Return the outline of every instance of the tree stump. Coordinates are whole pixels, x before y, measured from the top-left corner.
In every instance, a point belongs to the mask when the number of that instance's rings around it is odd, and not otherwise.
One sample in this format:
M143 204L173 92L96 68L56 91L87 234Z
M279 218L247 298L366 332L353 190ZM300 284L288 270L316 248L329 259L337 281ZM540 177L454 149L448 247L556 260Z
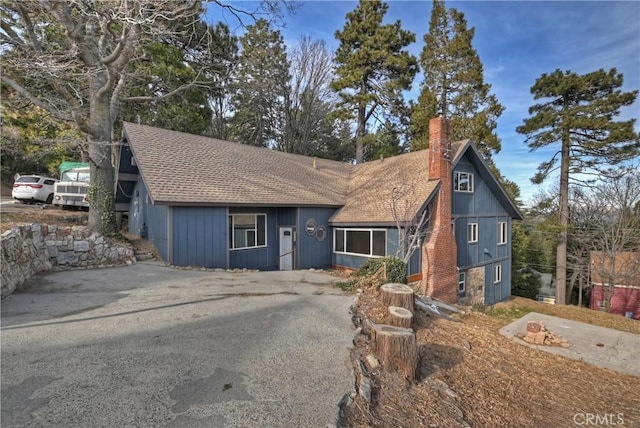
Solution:
M397 283L387 283L380 287L382 303L386 306L394 306L404 308L408 310L413 314L414 312L414 292L409 286Z
M395 306L389 306L388 308L390 323L393 326L401 327L406 328L410 328L412 322L413 314L407 309Z
M388 325L378 324L373 324L374 336L374 344L376 352L385 370L398 372L411 381L415 381L419 355L416 339L414 332L410 329Z

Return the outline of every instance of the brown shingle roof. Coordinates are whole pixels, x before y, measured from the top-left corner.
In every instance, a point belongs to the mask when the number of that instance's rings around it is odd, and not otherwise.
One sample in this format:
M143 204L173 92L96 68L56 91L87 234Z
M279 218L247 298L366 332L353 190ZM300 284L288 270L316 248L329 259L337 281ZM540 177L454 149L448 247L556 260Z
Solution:
M431 196L438 184L439 180L429 180L428 173L428 150L421 150L381 160L369 162L357 165L351 179L346 204L329 221L334 224L342 224L365 223L369 224L382 223L389 223L394 224L396 218L401 221L410 221ZM394 207L396 212L394 216Z
M329 206L342 207L330 220L335 224L365 223L369 224L394 223L396 218L407 220L416 215L438 188L439 180L428 180L428 149L357 165L291 154L201 136L124 122L126 136L152 200L156 203L192 205L196 204L207 205ZM453 158L466 145L467 141L452 144ZM397 215L392 212L395 206Z
M295 205L340 206L344 204L350 172L355 168L351 164L321 159L315 159L307 157L200 136L125 122L124 128L130 146L153 201L157 203L237 205L247 204L256 205Z

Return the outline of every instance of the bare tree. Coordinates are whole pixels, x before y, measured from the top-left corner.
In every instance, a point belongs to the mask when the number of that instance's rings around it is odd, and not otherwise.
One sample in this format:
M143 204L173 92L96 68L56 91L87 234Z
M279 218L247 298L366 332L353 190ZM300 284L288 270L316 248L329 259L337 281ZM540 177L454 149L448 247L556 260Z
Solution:
M334 128L327 118L336 102L335 93L330 89L329 85L333 76L333 53L321 39L313 41L308 37L303 37L290 53L290 71L291 79L284 91L285 127L281 140L277 142L277 149L288 152L309 155L318 155L322 150L323 140L330 136Z
M578 206L582 216L581 223L575 227L577 233L582 239L587 241L589 250L594 252L596 263L592 263L590 267L592 277L597 277L604 287L605 306L609 311L615 285L633 285L640 274L640 264L637 259L640 255L640 171L635 168L628 173L606 177L597 185L588 191L580 192L573 204Z
M413 181L406 181L402 184L393 188L391 192L391 207L393 216L398 232L398 245L396 257L408 263L415 250L420 249L427 235L426 226L428 224L430 216L427 207L421 207L416 215L416 200L419 200L416 190L419 183L415 180Z
M91 166L91 185L88 197L90 202L89 227L107 234L116 233L114 202L114 182L112 164L112 132L122 102L155 100L165 98L198 85L206 86L208 82L198 72L192 81L155 96L127 97L125 91L127 81L135 74L136 64L146 60L144 46L146 40L188 40L185 46L206 46L208 33L196 31L201 23L202 3L196 0L133 0L90 2L79 0L54 1L40 0L3 1L0 7L0 48L2 52L2 83L20 96L59 120L73 123L86 137L88 144L88 156ZM229 5L216 1L214 3L237 14L238 10ZM265 1L266 7L278 7L277 1ZM191 39L197 36L204 38L194 43Z

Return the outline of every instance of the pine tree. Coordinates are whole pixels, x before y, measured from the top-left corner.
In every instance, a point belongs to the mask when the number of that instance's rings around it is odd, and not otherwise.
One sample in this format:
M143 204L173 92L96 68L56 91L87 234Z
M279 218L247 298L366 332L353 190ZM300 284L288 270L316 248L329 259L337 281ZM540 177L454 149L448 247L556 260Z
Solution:
M393 24L382 25L382 21L388 9L388 5L379 0L360 0L356 9L346 15L347 21L342 31L337 31L335 36L341 42L336 54L336 78L331 85L341 98L338 113L347 118L355 117L357 122L356 137L356 162L362 162L364 158L364 139L367 133L367 124L373 117L383 123L382 113L393 114L404 105L402 91L409 89L418 68L416 59L405 48L416 39L414 34L401 28L401 22L397 21Z
M621 163L640 155L640 137L634 130L635 119L617 122L612 119L619 115L621 107L631 105L637 99L638 91L622 92L623 76L613 69L607 72L603 69L583 75L557 70L550 74L543 74L530 89L536 100L543 99L544 101L529 108L530 117L516 131L526 135L526 143L532 151L554 144L560 144L560 150L553 155L552 159L541 163L536 174L532 179L532 183L540 183L557 169L558 155L560 155L559 232L556 257L556 302L561 305L566 303L567 257L567 232L569 224L569 180L574 174L591 172L605 173L604 168Z
M235 112L233 120L233 132L234 138L243 143L256 146L272 146L284 128L284 97L289 77L289 63L282 35L277 30L273 30L267 20L260 19L253 25L247 26L247 32L240 39L242 49L238 59L238 70L236 78L236 88L232 101Z
M417 105L413 105L412 120L412 150L424 148L428 145L428 124L430 118L442 116L451 120L451 136L454 141L469 138L474 141L487 159L494 153L500 152L501 144L495 132L497 119L505 109L490 92L491 86L484 82L482 64L476 51L471 44L476 30L468 27L463 14L455 9L446 9L443 1L434 0L429 30L424 37L425 44L420 59L425 75Z

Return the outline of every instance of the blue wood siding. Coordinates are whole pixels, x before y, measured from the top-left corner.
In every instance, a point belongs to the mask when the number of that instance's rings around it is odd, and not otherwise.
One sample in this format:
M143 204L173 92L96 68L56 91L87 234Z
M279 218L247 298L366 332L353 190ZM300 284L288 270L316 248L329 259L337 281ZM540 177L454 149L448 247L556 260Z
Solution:
M155 205L151 204L146 187L140 178L136 183L132 191L133 196L131 200L128 221L128 229L131 234L143 237L153 244L163 260L168 260L168 211L166 206Z
M138 174L139 170L137 166L132 162L133 156L132 152L128 144L122 144L120 152L120 161L118 167L118 171L123 173L127 173Z
M149 242L153 243L159 254L163 260L168 260L168 207L163 205L146 204L146 224L147 238Z
M296 226L297 216L297 208L277 208L277 226Z
M297 253L296 268L301 269L330 267L332 263L333 239L333 234L328 225L328 220L335 212L336 208L298 208L298 218L296 224L297 235L298 239L296 245ZM307 234L305 226L309 219L314 219L317 225L316 232L312 235ZM323 227L325 231L325 235L324 240L318 240L317 235L317 231L318 227Z
M509 258L504 260L495 262L485 266L485 305L492 305L510 297L511 293L511 262ZM498 283L494 283L494 266L498 264L502 266L502 280Z
M120 147L120 156L119 165L117 165L117 172L122 173L133 174L138 175L139 173L138 167L132 163L133 155L128 145L125 144ZM125 180L118 180L116 190L115 203L129 203L134 193L134 189L137 183L135 181Z
M455 230L457 249L458 266L461 271L465 271L472 267L485 266L485 305L492 305L509 297L511 293L511 219L506 210L483 179L466 154L453 169L454 176L456 171L474 174L474 191L470 193L457 192L453 191L452 206L452 212L455 223ZM478 223L478 243L468 243L467 229L470 223ZM507 222L507 242L504 246L498 244L500 222ZM499 284L494 284L494 267L497 263L502 266L502 279Z
M172 229L172 264L179 266L198 266L212 268L227 268L228 231L227 222L227 209L219 207L188 207L172 206L171 211Z
M457 214L473 213L477 215L488 214L506 214L506 210L495 196L491 190L471 163L465 156L459 162L454 169L453 173L455 178L455 172L465 172L474 174L474 192L470 193L462 192L453 192L452 207L452 213Z

